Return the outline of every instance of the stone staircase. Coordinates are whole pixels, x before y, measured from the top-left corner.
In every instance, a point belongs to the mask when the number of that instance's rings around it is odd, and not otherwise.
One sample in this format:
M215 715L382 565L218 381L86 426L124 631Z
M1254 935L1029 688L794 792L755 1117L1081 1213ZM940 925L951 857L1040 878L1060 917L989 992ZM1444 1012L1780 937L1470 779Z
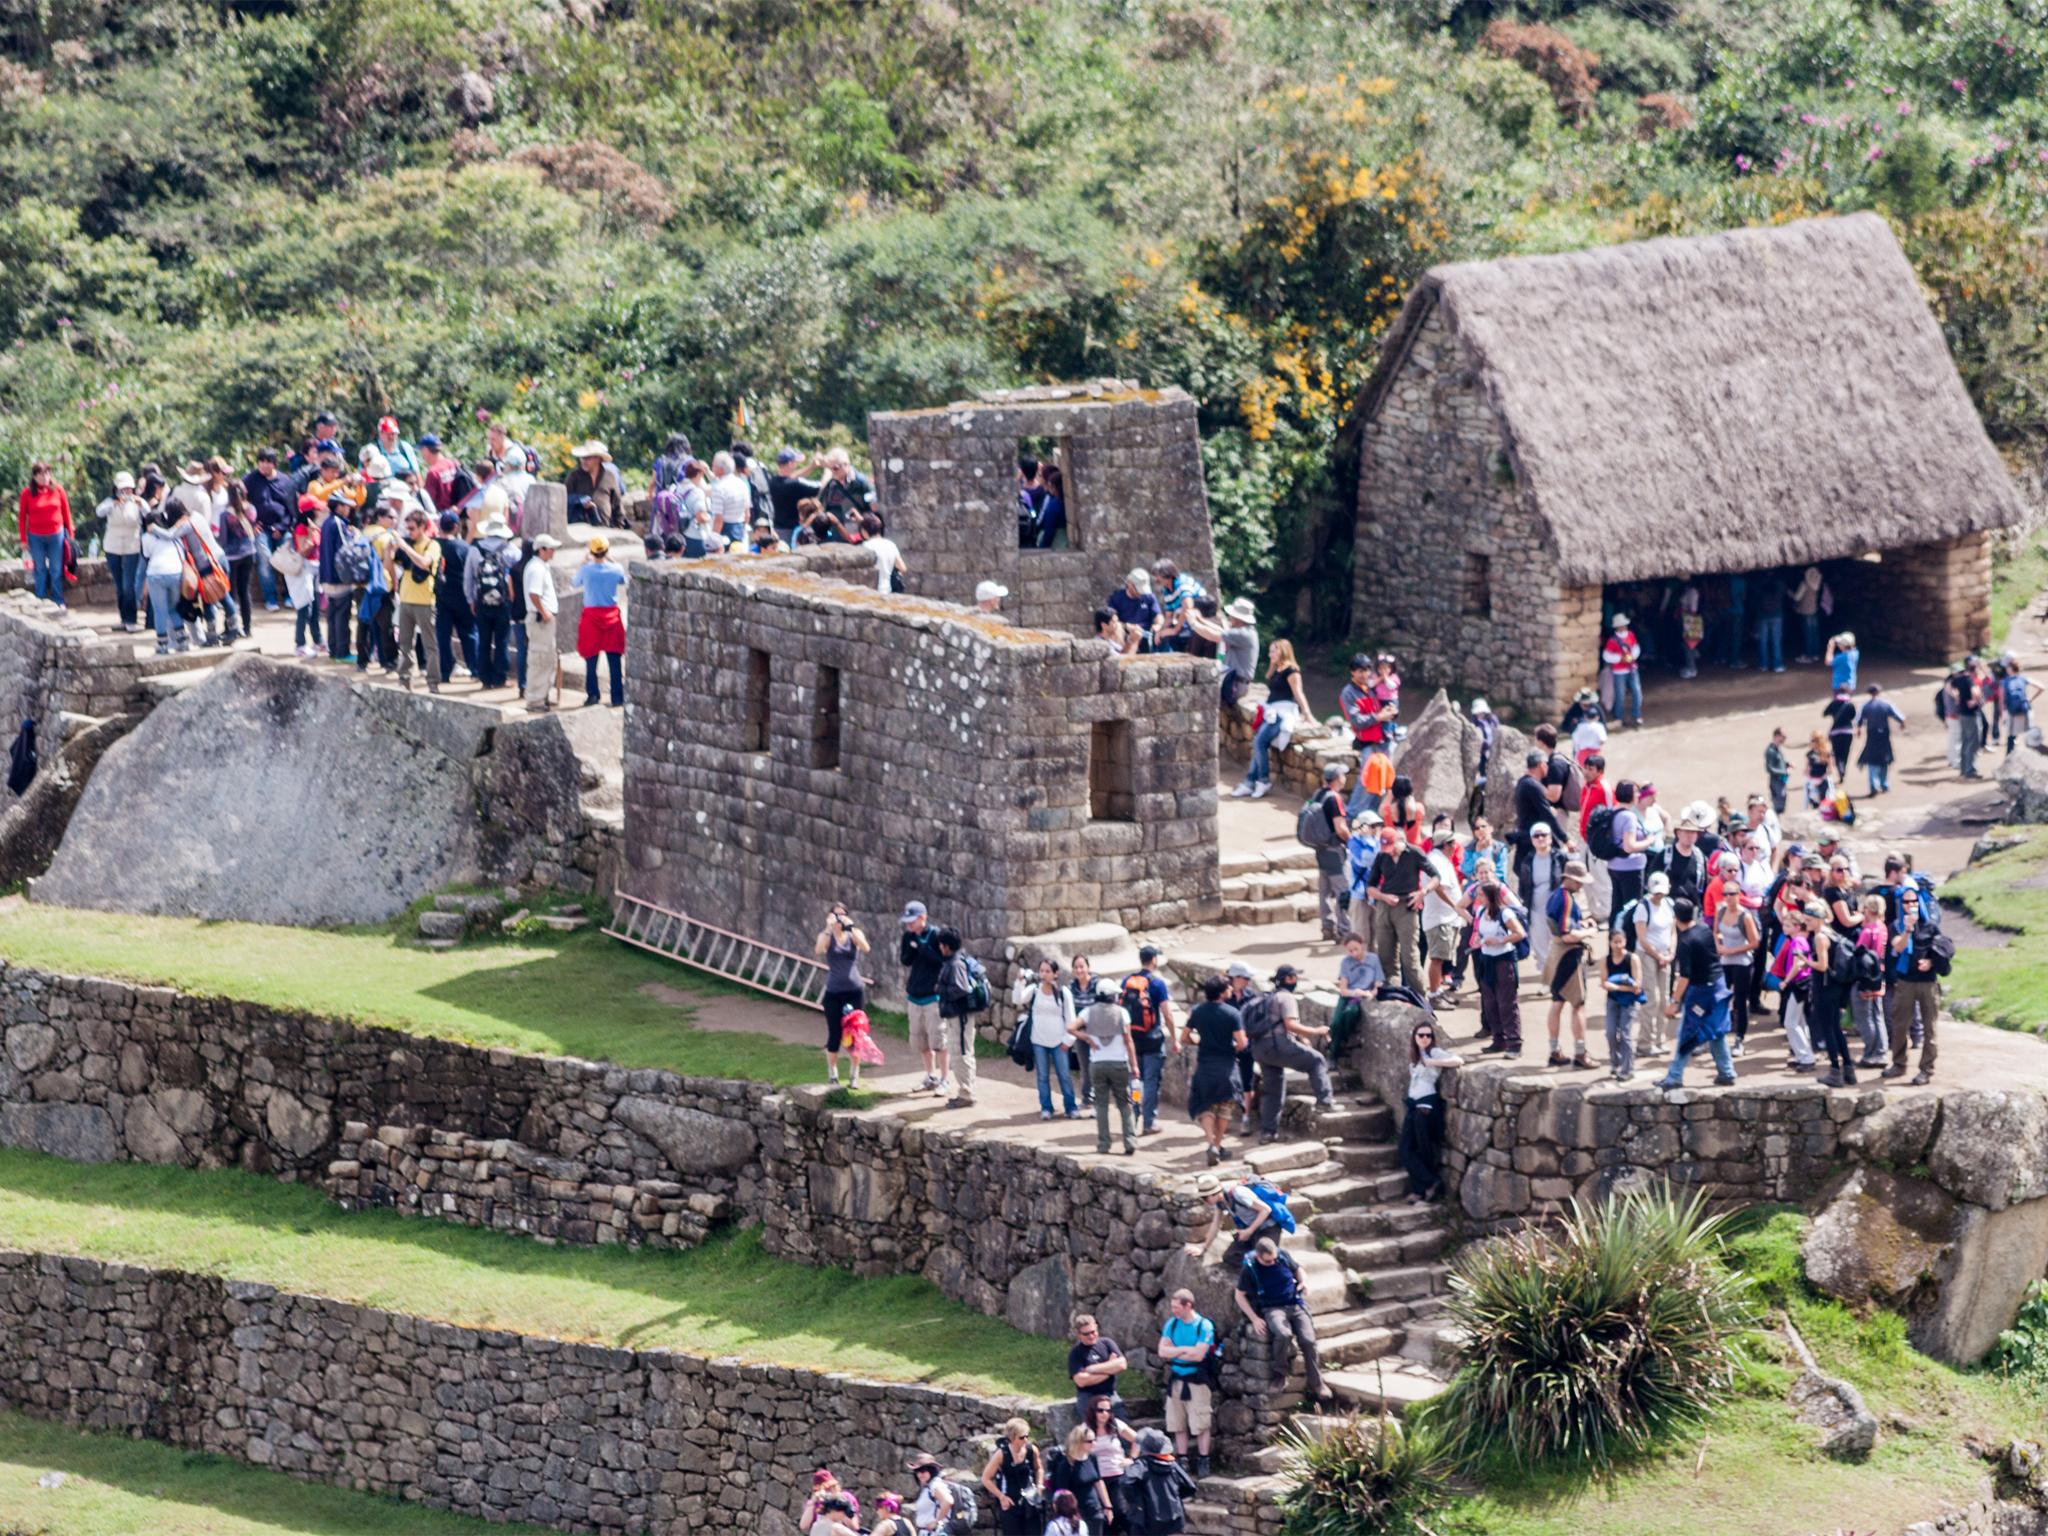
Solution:
M1223 855L1221 862L1223 912L1221 922L1230 925L1259 925L1295 921L1315 921L1317 917L1315 851L1302 846L1270 855L1256 851Z

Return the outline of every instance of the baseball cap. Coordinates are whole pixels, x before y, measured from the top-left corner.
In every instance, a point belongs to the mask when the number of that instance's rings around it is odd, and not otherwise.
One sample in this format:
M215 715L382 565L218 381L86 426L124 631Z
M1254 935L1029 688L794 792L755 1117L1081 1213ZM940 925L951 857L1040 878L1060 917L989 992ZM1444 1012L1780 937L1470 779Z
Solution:
M1125 579L1127 584L1142 587L1150 587L1150 574L1144 567L1133 567L1127 574Z
M1254 973L1248 965L1241 961L1233 961L1226 969L1226 976L1234 978L1253 979Z
M975 599L977 603L1000 599L1009 596L1009 589L996 582L984 580L976 585L975 592Z
M1299 973L1298 969L1290 964L1280 964L1276 969L1273 975L1273 980L1276 985L1288 979L1298 979Z
M1324 764L1322 775L1325 782L1341 781L1347 770L1343 764L1334 761Z
M422 448L440 448L441 440L437 433L429 432L421 435L418 441L418 446Z
M901 917L901 922L907 924L918 918L927 916L927 909L924 903L913 900L907 903L903 910Z
M457 514L452 510L444 510L439 513L438 525L443 533L452 532L458 527L459 520Z
M397 419L393 416L387 415L379 419L377 430L380 434L385 433L396 435L399 429Z
M533 546L536 550L551 549L557 549L561 547L561 542L550 535L544 533L537 536L531 541Z
M784 447L778 451L775 462L780 465L797 462L800 456L794 448Z
M314 423L315 427L328 426L338 426L338 418L333 412L324 410L315 416Z
M133 475L126 471L116 472L113 481L114 488L118 490L134 490L136 482Z
M1141 964L1156 960L1161 957L1162 952L1158 947L1151 945L1145 945L1139 949L1139 959Z

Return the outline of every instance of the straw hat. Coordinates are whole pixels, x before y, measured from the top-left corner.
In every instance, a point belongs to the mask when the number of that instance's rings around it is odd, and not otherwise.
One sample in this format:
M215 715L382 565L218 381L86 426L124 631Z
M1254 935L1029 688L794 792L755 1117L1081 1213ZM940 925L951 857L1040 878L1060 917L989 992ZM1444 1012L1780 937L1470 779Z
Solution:
M578 460L593 457L608 461L612 458L605 444L599 440L592 439L575 445L571 450L571 456Z
M1224 607L1224 615L1240 623L1250 624L1256 621L1256 607L1249 598L1240 597Z

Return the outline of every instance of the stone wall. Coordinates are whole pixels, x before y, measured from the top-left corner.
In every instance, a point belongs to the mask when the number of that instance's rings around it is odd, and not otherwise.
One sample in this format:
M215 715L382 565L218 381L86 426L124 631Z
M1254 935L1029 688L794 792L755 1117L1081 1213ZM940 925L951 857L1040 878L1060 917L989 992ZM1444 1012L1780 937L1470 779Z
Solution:
M1347 732L1333 731L1319 721L1305 720L1291 736L1287 748L1268 755L1277 794L1305 797L1321 788L1323 765L1332 761L1344 763L1348 774L1356 772L1359 756ZM1266 684L1254 682L1237 703L1221 707L1219 744L1224 758L1230 764L1249 761L1257 714L1266 697Z
M67 602L73 607L111 608L115 606L114 586L106 560L101 557L90 557L77 560L78 582L66 589ZM10 561L0 566L0 593L20 591L33 597L33 571L16 562Z
M1091 613L1132 569L1166 557L1216 591L1215 568L1194 400L1179 389L1147 390L1118 380L998 392L937 409L873 414L868 425L878 499L905 560L909 591L967 604L978 582L992 578L1010 589L1003 610L1030 626L1092 634ZM1066 490L1070 548L1040 551L1018 549L1016 462L1022 438L1057 439Z
M1835 613L1825 620L1824 634L1847 628L1857 633L1863 644L1880 643L1886 650L1914 661L1954 661L1968 652L1990 646L1991 536L1980 532L1942 543L1883 551L1879 560L1830 562L1825 568L1836 603Z
M35 719L45 751L53 751L58 741L58 715L65 712L104 718L143 708L140 667L128 637L101 638L80 621L59 612L18 588L0 588L0 678L5 678L9 738L22 719ZM0 788L0 803L10 797Z
M1159 928L1214 915L1221 907L1216 841L1214 664L1183 657L1118 659L1103 642L1023 628L929 599L881 594L828 579L812 555L634 567L624 751L626 888L633 895L784 948L807 951L827 904L844 898L879 946L869 968L885 1001L902 995L893 949L902 904L915 898L962 931L970 952L996 958L1004 939L1093 921Z
M1362 434L1357 535L1354 546L1353 632L1400 655L1405 678L1484 694L1497 709L1520 709L1544 719L1571 693L1582 669L1555 626L1562 595L1541 529L1522 504L1496 415L1478 387L1476 367L1463 342L1449 332L1438 306L1415 328L1402 364Z
M0 1403L76 1427L134 1433L319 1481L381 1493L498 1521L528 1521L570 1530L792 1531L814 1467L829 1464L860 1491L904 1486L903 1458L927 1449L951 1466L978 1460L977 1438L1027 1404L795 1369L598 1346L447 1324L211 1276L0 1251Z

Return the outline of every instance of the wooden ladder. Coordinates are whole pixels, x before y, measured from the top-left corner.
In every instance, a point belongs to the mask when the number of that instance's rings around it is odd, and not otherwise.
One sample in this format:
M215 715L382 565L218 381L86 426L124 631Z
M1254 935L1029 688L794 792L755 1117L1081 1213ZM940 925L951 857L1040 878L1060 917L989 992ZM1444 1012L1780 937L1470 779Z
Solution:
M815 959L757 941L616 890L613 900L613 920L604 932L621 941L797 1005L814 1008L822 1005L827 968Z

